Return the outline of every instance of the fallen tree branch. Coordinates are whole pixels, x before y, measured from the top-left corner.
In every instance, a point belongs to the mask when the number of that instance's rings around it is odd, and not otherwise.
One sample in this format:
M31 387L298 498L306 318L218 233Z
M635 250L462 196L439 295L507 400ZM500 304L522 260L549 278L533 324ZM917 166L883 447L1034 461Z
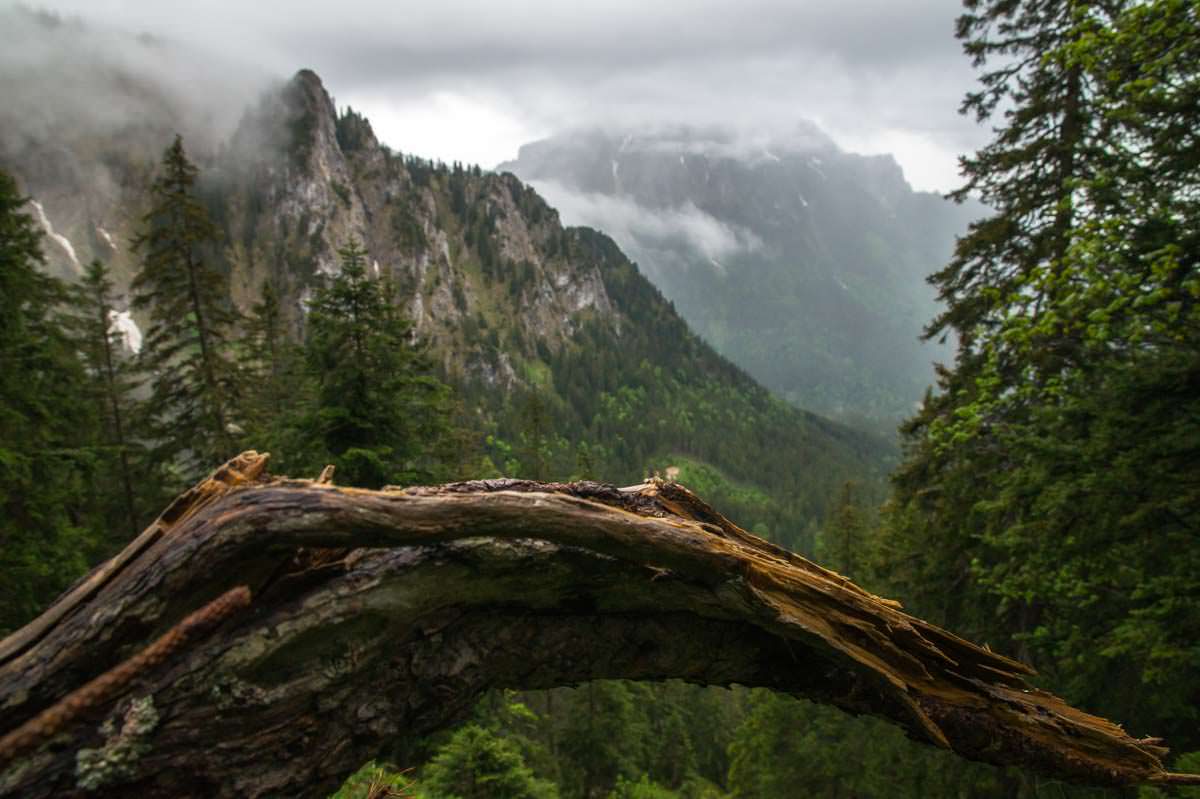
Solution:
M1029 768L1053 777L1099 785L1200 783L1200 776L1167 774L1160 740L1131 738L1116 725L1078 710L1025 682L1029 668L912 617L833 573L744 532L679 485L656 482L621 490L593 483L547 484L500 479L403 490L363 491L312 481L265 479L266 455L244 453L175 502L140 538L0 646L0 796L256 796L274 793L321 797L385 745L402 747L465 716L480 693L494 687L543 688L600 678L683 679L705 684L763 686L889 719L915 738L974 760Z

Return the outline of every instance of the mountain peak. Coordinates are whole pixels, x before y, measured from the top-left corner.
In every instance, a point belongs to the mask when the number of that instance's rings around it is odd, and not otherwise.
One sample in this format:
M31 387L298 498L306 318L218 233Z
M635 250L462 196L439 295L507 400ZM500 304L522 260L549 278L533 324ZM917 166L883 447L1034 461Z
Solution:
M327 121L331 130L336 120L336 112L334 104L321 79L315 72L309 69L301 69L294 75L285 88L285 96L293 111L311 114L322 123Z
M271 152L287 158L303 172L325 172L317 162L341 159L337 138L337 116L335 106L320 77L311 69L302 69L287 81L265 92L254 106L247 110L231 140L232 149L241 156L247 166L257 160L262 152Z
M296 88L315 99L322 97L328 100L329 96L319 75L314 71L308 68L304 68L297 71L290 81L291 85Z
M609 160L632 156L702 157L712 161L734 161L749 164L780 160L781 155L837 154L839 149L832 139L812 122L802 122L786 130L747 130L728 125L695 125L683 123L622 127L598 127L574 129L521 147L516 161L501 164L497 170L512 169L516 164L561 157L563 153L586 149Z

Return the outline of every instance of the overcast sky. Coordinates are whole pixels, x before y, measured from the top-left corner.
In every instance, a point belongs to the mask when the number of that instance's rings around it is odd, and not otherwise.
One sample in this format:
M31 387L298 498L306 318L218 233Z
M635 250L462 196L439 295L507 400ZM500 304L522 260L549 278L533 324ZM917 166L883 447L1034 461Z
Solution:
M49 0L31 5L89 21L185 41L283 77L305 66L319 73L340 107L350 104L367 114L383 142L406 153L492 165L515 156L519 145L565 128L591 124L725 123L760 131L787 129L805 119L815 122L846 150L868 153L893 152L915 188L945 191L957 185L957 155L983 144L988 133L957 113L958 103L975 78L952 33L959 6L955 0L416 0L296 0L284 3L211 0L201 3L158 0Z

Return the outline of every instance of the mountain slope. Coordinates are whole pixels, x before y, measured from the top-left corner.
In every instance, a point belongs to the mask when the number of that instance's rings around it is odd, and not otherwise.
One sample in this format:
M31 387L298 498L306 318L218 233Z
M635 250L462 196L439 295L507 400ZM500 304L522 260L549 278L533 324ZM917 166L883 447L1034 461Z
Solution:
M366 119L349 110L340 115L315 73L304 71L251 106L229 140L201 156L201 195L224 234L218 257L228 272L233 300L244 309L257 299L265 278L274 281L295 336L304 335L306 299L317 282L338 269L337 249L354 240L364 243L373 275L387 279L447 378L460 386L469 417L486 440L483 453L496 471L546 477L584 476L626 483L679 464L708 469L718 482L710 496L738 521L797 548L810 549L830 496L848 478L876 485L891 450L878 440L785 405L696 337L671 306L608 237L586 228L563 228L557 212L517 178L403 157L378 143ZM98 228L88 215L98 206L122 222L120 241L137 230L142 192L158 159L120 150L120 139L98 133L61 139L49 134L23 149L3 146L1 165L58 199L55 214ZM63 185L11 154L61 149L85 167L96 148L115 154L102 164L123 190L110 196L83 178ZM96 236L78 236L77 259L112 258L125 279L134 263L125 251L101 245ZM141 141L167 125L151 113L142 128L123 134Z
M873 439L785 405L702 342L608 237L587 228L563 228L555 211L518 178L398 156L377 142L366 119L349 110L339 116L316 75L306 70L248 114L212 175L237 297L248 300L264 277L284 288L297 329L303 326L303 298L311 283L337 267L336 249L352 238L363 241L376 274L391 279L420 336L431 344L445 374L459 384L492 433L488 454L501 471L511 462L533 476L583 475L630 482L685 457L706 463L728 478L730 499L738 482L753 483L772 497L765 506L741 501L742 521L807 547L828 499L845 479L876 480L888 449Z
M963 230L976 209L954 206L936 195L913 192L890 156L865 157L844 153L816 129L800 129L788 138L749 138L727 130L682 128L650 131L579 131L524 146L517 160L499 166L529 181L570 219L609 231L703 337L758 379L799 406L852 419L864 417L888 424L910 412L932 377L931 361L943 356L938 346L919 344L918 334L934 312L934 296L923 279L948 259L955 234Z

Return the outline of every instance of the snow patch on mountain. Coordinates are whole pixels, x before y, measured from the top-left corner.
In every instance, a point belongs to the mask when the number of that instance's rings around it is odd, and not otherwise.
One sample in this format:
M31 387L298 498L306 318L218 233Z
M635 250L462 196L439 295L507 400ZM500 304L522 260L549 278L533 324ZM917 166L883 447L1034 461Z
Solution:
M131 316L130 310L124 311L109 311L109 333L118 335L124 348L134 354L138 354L142 348L143 336L141 330Z
M111 234L101 226L96 226L96 231L112 250L115 253L118 249L118 248Z
M34 209L37 219L47 236L57 244L66 255L78 274L82 275L83 271L72 243L64 236L56 232L41 203L31 198L30 202Z

